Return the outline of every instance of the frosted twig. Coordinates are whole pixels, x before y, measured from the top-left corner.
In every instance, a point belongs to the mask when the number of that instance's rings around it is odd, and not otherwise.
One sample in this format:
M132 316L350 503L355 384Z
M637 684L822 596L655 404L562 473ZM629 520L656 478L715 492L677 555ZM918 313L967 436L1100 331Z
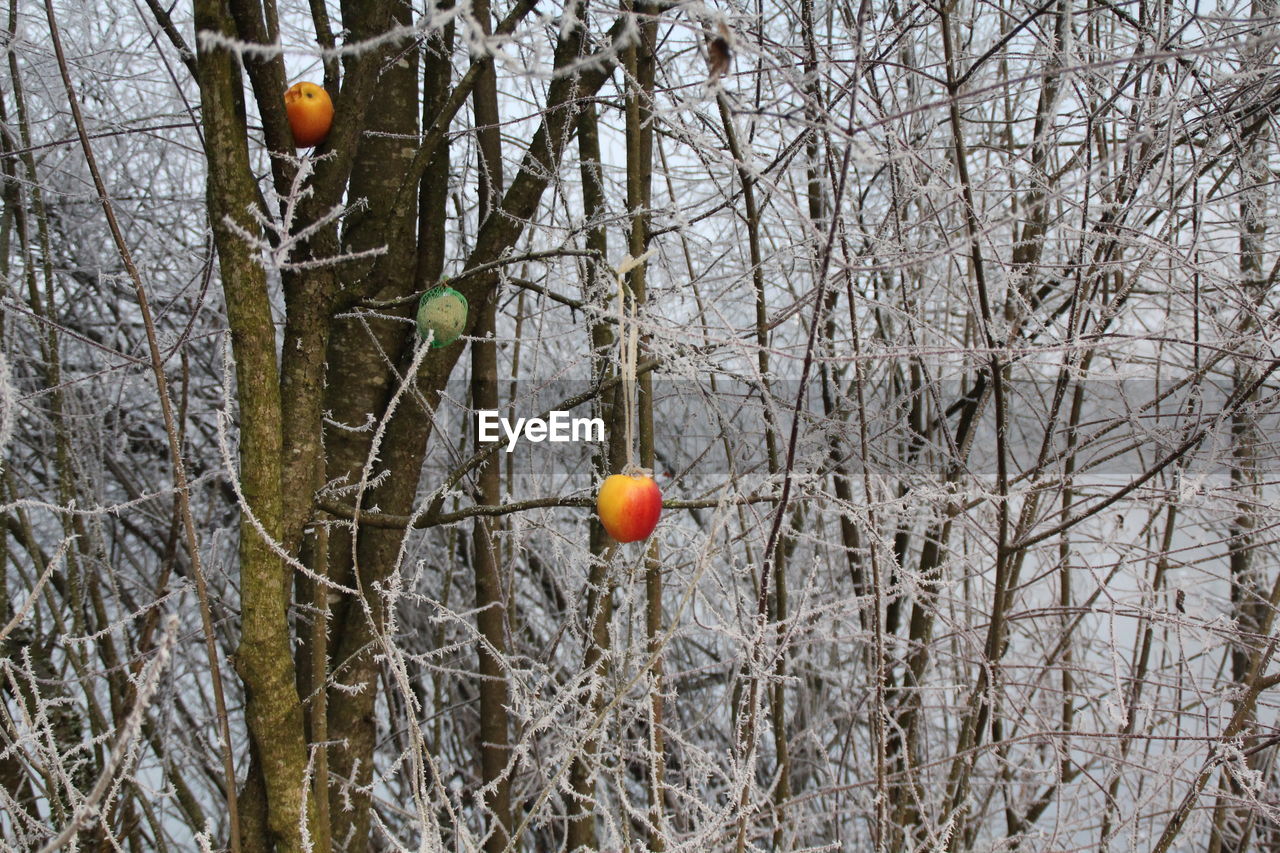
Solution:
M28 612L37 600L42 589L55 570L61 563L72 540L68 538L63 540L43 571L37 580L26 600L6 625L0 631L0 644L24 620Z
M162 638L154 656L143 673L134 706L120 731L99 777L85 800L77 806L72 820L52 839L40 849L39 853L53 853L67 844L98 815L98 804L112 786L117 770L121 769L126 755L132 747L134 739L141 727L147 709L160 683L160 677L170 658L177 637L178 617L172 614L166 618Z

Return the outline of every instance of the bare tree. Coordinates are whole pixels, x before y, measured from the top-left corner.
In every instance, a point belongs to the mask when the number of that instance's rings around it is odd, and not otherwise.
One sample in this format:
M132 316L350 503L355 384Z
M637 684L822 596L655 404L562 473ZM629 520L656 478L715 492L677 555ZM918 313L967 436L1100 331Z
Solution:
M1000 2L539 5L531 0L435 3L212 0L111 9L12 2L5 9L5 71L0 77L0 505L0 847L16 850L792 850L1271 849L1278 824L1276 488L1276 127L1280 98L1275 4ZM618 544L591 516L604 475L647 469L664 495L662 522L644 543ZM283 97L300 78L322 85L335 107L331 129L315 148L297 148ZM466 299L465 328L451 343L417 321L419 299L444 284ZM606 435L550 440L558 414L600 419ZM479 413L503 416L509 430L491 442Z

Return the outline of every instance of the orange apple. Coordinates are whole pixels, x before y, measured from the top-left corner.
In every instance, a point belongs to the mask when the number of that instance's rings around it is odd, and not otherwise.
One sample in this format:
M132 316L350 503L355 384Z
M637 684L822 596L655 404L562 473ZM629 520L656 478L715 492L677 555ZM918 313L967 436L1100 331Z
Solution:
M659 488L651 477L641 474L616 474L606 478L599 489L597 501L598 515L607 532L620 543L639 541L648 537L656 527L662 508L662 500Z
M330 97L324 88L316 84L304 81L296 83L287 90L284 97L287 116L297 147L302 148L320 145L328 135L334 116L334 108Z

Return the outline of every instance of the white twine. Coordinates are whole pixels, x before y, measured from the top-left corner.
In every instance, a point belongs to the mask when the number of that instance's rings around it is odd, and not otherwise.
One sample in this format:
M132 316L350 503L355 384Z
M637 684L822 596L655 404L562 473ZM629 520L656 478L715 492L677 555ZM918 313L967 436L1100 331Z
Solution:
M619 363L622 378L625 430L626 462L622 474L650 476L650 472L636 464L634 444L634 426L636 406L639 325L637 319L638 306L634 294L629 294L625 282L625 276L632 270L644 264L655 250L649 249L637 259L626 253L614 271L618 286ZM628 309L628 295L630 295L630 305Z

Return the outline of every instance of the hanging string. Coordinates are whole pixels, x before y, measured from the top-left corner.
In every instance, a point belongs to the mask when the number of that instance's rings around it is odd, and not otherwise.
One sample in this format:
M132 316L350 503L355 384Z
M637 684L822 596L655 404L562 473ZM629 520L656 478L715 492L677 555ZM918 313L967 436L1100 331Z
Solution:
M638 305L634 294L630 293L625 281L626 274L644 263L655 250L650 249L636 259L626 254L614 271L618 286L619 363L622 382L625 431L626 461L622 474L651 476L651 472L636 464L634 429L636 409L639 326L637 319Z

